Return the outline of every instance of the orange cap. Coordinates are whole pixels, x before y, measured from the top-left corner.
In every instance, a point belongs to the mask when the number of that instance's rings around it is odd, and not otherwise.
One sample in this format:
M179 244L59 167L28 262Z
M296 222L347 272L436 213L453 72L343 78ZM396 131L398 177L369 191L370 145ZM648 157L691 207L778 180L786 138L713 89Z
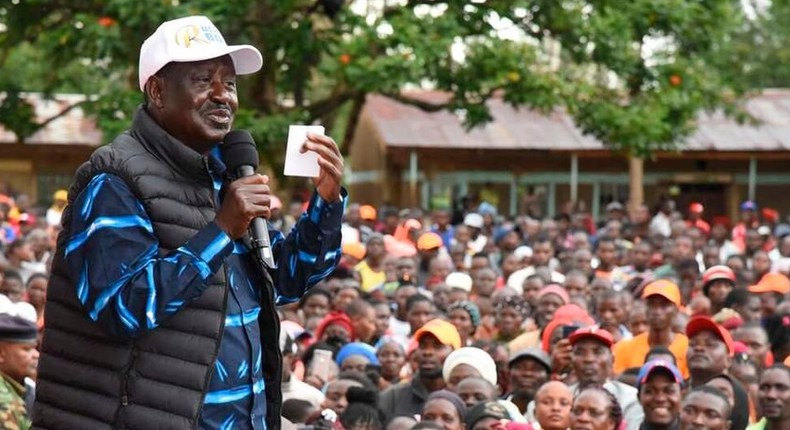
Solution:
M749 287L747 291L754 293L776 292L784 295L790 292L790 279L786 276L780 273L766 273L757 284Z
M440 248L443 244L442 239L438 234L431 232L426 232L420 236L417 242L417 246L418 250L429 250L436 249Z
M371 220L375 221L377 218L377 211L373 206L369 205L362 205L359 209L360 214L360 218L364 220Z
M672 281L664 279L659 279L648 284L644 289L641 298L646 299L650 296L658 295L667 299L678 307L682 307L682 301L680 292L678 286Z
M460 336L455 326L449 322L441 319L433 319L416 331L413 338L418 342L423 335L430 334L437 338L442 344L449 346L454 349L457 349L461 347L461 341Z
M358 260L362 260L365 256L366 252L366 248L363 244L356 242L349 243L343 244L342 249L342 253L353 257Z
M690 204L689 209L690 212L695 213L701 213L705 210L702 204L697 202L693 202L695 203Z

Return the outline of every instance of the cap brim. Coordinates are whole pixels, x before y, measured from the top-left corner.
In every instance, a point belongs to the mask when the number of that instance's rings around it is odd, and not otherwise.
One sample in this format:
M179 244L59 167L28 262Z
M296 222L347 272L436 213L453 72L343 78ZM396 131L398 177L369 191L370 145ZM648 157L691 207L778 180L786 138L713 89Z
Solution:
M263 61L262 55L258 49L250 45L211 45L202 50L199 57L192 56L188 58L173 58L172 61L181 62L188 62L203 61L221 57L225 55L229 55L233 61L236 75L244 75L254 73L262 69Z
M730 356L734 355L734 350L732 344L732 337L725 333L726 329L714 321L707 318L692 318L687 325L686 330L686 335L690 338L700 332L707 331L714 333L725 345Z

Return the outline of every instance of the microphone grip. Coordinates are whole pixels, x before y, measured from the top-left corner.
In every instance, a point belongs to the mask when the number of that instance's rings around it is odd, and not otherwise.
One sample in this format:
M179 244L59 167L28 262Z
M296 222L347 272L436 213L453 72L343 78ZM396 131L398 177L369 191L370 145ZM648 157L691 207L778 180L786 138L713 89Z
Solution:
M275 267L271 249L267 223L266 219L261 217L255 217L248 227L250 235L252 249L256 256L270 269ZM253 166L243 165L238 168L237 175L240 178L254 175L255 173Z

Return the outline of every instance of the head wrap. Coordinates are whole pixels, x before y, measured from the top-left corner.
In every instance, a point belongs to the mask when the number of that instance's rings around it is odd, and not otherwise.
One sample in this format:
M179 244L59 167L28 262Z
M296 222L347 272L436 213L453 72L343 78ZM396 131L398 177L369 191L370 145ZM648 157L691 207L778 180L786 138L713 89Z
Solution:
M331 325L339 325L346 329L349 333L349 338L353 339L354 336L353 329L350 318L344 312L333 312L326 315L320 322L316 330L315 337L316 340L320 341L327 327Z
M436 399L442 399L446 400L452 404L455 408L458 414L461 421L463 422L467 413L467 409L464 402L457 394L452 392L448 390L442 390L436 391L430 394L426 400L424 404L425 406L429 402Z
M353 342L345 345L341 348L337 355L336 360L337 365L341 366L344 360L349 357L359 355L365 357L372 365L380 365L376 354L376 350L370 345L360 342Z
M476 369L485 380L496 386L497 382L497 372L496 365L492 357L488 353L481 349L474 347L464 347L450 353L445 360L443 367L443 379L448 382L452 370L459 365L466 364Z
M447 313L448 313L456 309L462 309L468 313L470 317L473 327L477 328L479 326L481 318L479 309L476 304L470 301L466 300L462 300L453 303L447 307Z

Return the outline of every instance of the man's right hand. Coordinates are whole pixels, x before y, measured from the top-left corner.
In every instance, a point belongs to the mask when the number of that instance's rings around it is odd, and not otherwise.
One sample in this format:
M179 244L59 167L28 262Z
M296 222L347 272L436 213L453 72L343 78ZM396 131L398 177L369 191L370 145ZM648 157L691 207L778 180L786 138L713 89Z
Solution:
M268 184L269 178L264 175L257 174L252 176L241 178L231 183L226 191L221 205L216 215L215 222L232 240L236 240L245 234L252 219L259 217L269 218L271 213L270 209L271 195Z

